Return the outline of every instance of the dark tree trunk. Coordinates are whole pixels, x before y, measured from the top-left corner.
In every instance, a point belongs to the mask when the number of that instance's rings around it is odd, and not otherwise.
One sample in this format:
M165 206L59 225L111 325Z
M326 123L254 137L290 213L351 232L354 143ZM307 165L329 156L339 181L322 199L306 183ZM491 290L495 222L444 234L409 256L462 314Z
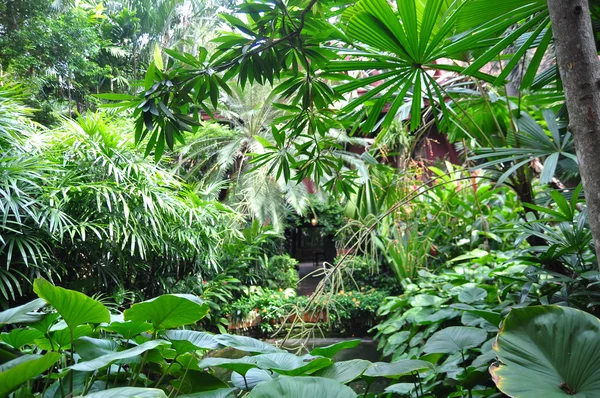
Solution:
M588 216L597 255L600 261L600 200L600 62L597 53L590 15L588 0L547 0L552 25L557 61L564 88L569 118L569 130L573 133L580 172L583 180L585 195L588 208Z

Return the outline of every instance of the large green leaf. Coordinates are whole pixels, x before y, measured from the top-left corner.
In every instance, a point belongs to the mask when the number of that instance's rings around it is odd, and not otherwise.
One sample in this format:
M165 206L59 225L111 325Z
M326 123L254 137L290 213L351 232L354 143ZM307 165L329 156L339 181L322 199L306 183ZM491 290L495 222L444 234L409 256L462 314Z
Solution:
M475 286L469 286L462 288L458 296L459 301L463 303L471 304L478 301L483 300L487 297L487 292L485 289Z
M103 329L121 334L125 338L131 338L135 336L144 332L152 331L152 325L146 322L142 322L126 321L128 322L112 321L109 326L104 326Z
M165 335L171 342L178 354L193 351L200 349L216 349L222 347L215 339L214 335L208 333L188 330L170 330L165 333Z
M95 359L102 356L116 352L120 346L117 341L110 339L98 339L85 336L74 341L74 349L84 361Z
M279 376L279 374L267 370L254 368L249 370L244 376L236 372L232 372L231 377L231 382L233 385L241 390L250 390L260 383L264 382L269 381Z
M311 355L317 355L329 358L331 358L341 350L353 348L357 346L361 343L361 339L354 339L352 340L347 340L336 343L328 346L315 348L311 351Z
M54 286L49 282L43 278L39 278L34 281L34 290L37 295L55 308L71 329L75 329L77 326L88 323L97 324L111 321L108 309L101 303L89 297L82 293Z
M373 365L370 361L359 359L354 359L346 361L337 362L315 373L315 376L323 377L332 379L344 384L354 380L363 374L367 369Z
M244 357L239 359L227 358L205 358L197 365L201 368L214 367L219 367L232 370L241 374L244 375L251 369L259 367L259 366L255 357Z
M6 324L25 323L29 323L38 321L45 314L37 313L32 313L32 312L46 305L46 301L40 298L27 303L17 307L11 308L7 310L0 313L0 325Z
M208 391L191 394L181 395L178 397L183 398L225 398L234 396L233 392L235 391L235 388L224 388L212 391Z
M143 302L132 305L131 308L124 311L124 319L140 322L151 321L155 330L175 328L188 324L193 324L206 316L209 310L209 306L196 296L185 294L166 294Z
M305 374L309 374L326 367L333 363L330 358L319 357L315 358L311 356L307 356L299 357L290 353L273 353L259 355L254 357L261 368L271 370L283 375L293 376L297 376Z
M18 361L16 366L10 366L10 362L4 365L7 370L0 373L0 396L5 397L11 392L23 384L32 379L36 376L44 372L56 363L61 356L59 353L52 352L46 354L43 356L35 356L35 358L27 361L18 358L12 361Z
M13 359L7 362L0 364L0 373L5 372L5 371L14 367L22 363L34 360L34 359L38 359L42 357L42 355L36 354L27 354L20 356Z
M457 326L455 327L449 327L437 332L431 336L423 348L423 352L428 353L444 353L451 354L471 348L477 347L483 343L487 338L487 333L485 330L473 327L465 327Z
M482 318L489 322L491 324L497 327L499 327L500 323L501 323L502 317L500 314L492 311L482 310L478 310L466 309L464 312L469 313Z
M0 337L3 342L17 349L21 348L22 346L32 344L36 339L44 337L43 336L42 332L34 329L22 329L14 329L7 333L2 333Z
M350 388L331 379L316 377L291 377L281 376L271 381L259 384L249 393L248 398L312 398L357 398L356 393Z
M385 392L396 393L394 394L399 394L402 396L409 395L415 387L415 384L411 383L396 383L398 384L393 384L387 387L386 386Z
M501 391L511 397L524 398L544 397L550 398L571 396L593 398L600 397L600 320L590 314L571 308L555 306L533 306L524 308L512 309L504 321L504 325L498 336L494 348L500 361L500 366L491 366L490 371L496 384Z
M123 387L119 388L115 388L97 392L90 394L85 395L85 398L155 398L167 398L167 396L162 390L153 388L127 387Z
M85 324L86 325L81 325L72 330L69 328L60 329L51 333L51 338L52 342L48 341L47 339L43 341L38 340L36 342L39 347L45 350L56 350L58 346L62 349L67 349L71 347L71 338L75 340L85 336L90 336L93 334L93 330L89 325Z
M285 352L285 351L268 344L256 339L249 337L245 336L241 336L226 334L216 335L215 340L220 344L225 346L252 353L270 353Z
M55 323L60 316L57 312L52 312L44 315L40 320L30 324L29 327L38 330L45 334L52 330L57 330L53 327L58 324Z
M79 371L95 371L116 361L135 357L147 351L162 345L170 345L169 342L161 340L151 340L133 348L121 351L100 356L92 360L81 362L71 366L71 369Z
M175 380L171 380L171 385L177 388L180 393L187 394L210 391L229 387L226 383L214 375L204 371L193 369L188 369L188 371L184 373L185 377L179 377Z
M390 363L382 362L377 362L365 370L364 376L371 377L380 377L397 378L405 375L409 375L415 372L431 371L434 370L434 366L430 362L419 360L401 360L399 361Z

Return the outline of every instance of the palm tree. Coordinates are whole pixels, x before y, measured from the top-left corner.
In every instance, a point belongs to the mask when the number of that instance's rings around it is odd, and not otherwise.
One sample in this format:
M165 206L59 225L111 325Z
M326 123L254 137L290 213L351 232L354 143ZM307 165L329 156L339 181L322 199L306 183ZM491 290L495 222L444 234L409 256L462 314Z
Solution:
M191 140L179 150L183 160L179 165L188 168L189 178L198 178L205 184L210 184L214 187L223 188L220 197L239 211L263 222L271 224L276 230L282 231L287 214L292 211L302 216L309 208L311 195L320 200L325 198L324 192L310 183L299 183L294 180L294 171L290 179L275 176L271 161L256 167L252 162L253 156L264 154L266 144L273 141L271 126L285 112L272 105L281 101L270 86L254 84L243 89L235 87L231 94L224 96L219 117L228 122L230 127L215 130L214 125L206 127L206 131L197 138ZM342 131L331 131L329 138L341 145L341 149L335 151L334 155L348 167L357 169L363 183L368 179L367 169L358 155L346 150L343 146L352 145L364 146L372 141L362 138L350 137Z
M197 178L205 184L214 184L221 189L220 198L244 213L265 223L271 223L276 230L282 230L287 211L292 210L302 214L308 206L308 192L304 184L297 184L274 178L267 167L254 168L251 163L251 154L259 154L265 151L260 141L272 139L269 126L281 112L271 105L277 97L271 94L272 89L267 86L254 85L242 91L238 86L231 94L223 98L223 108L220 112L220 117L230 122L230 128L222 129L215 136L215 128L209 126L207 130L197 138L189 141L180 151L185 160L181 165L192 166L188 171L189 178Z

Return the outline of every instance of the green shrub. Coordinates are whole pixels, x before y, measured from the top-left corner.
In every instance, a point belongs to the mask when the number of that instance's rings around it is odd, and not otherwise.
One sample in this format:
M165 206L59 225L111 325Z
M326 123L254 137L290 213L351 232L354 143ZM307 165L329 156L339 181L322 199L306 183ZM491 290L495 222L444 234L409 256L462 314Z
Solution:
M374 259L364 256L349 256L345 261L347 262L342 271L342 280L344 288L350 290L363 288L365 291L374 288L379 291L383 291L389 294L399 294L401 290L401 286L397 281L394 275L387 266L382 266ZM335 259L334 264L337 264L341 258L339 257Z
M424 391L437 397L460 396L475 388L483 395L497 391L486 369L496 357L491 347L502 319L514 305L526 302L528 296L521 297L521 290L526 282L523 273L526 265L514 264L493 267L495 263L505 262L508 256L502 253L488 254L473 252L464 255L463 261L471 257L468 263L433 274L423 270L419 272L419 278L404 283L404 293L396 297L388 297L379 308L378 315L387 319L374 328L382 355L394 361L410 358L429 358L439 371L424 380ZM439 342L451 340L459 341L465 335L465 346L451 348ZM535 286L529 293L535 295Z
M278 255L269 258L266 264L264 285L269 288L278 289L287 289L289 288L296 289L298 284L298 273L296 268L298 261L288 255Z
M364 333L378 321L377 310L388 293L384 291L378 291L373 288L366 291L346 291L342 290L319 297L313 302L309 296L296 296L295 292L291 289L277 291L257 288L252 290L249 295L241 298L226 308L232 323L238 325L242 328L250 326L259 326L263 332L273 332L275 328L286 322L291 322L296 318L302 318L306 320L317 319L333 332L357 335Z

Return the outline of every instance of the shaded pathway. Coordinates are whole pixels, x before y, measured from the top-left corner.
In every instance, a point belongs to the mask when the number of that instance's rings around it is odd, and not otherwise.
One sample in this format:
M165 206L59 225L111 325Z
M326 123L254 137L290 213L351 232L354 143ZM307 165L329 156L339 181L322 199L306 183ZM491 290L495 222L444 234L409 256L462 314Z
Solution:
M303 280L307 275L317 270L318 269L314 262L303 262L298 264L298 272L300 281L298 285L297 294L306 296L310 295L315 291L318 284L323 278L323 275L315 276L310 276ZM318 262L319 268L322 267L323 262Z

